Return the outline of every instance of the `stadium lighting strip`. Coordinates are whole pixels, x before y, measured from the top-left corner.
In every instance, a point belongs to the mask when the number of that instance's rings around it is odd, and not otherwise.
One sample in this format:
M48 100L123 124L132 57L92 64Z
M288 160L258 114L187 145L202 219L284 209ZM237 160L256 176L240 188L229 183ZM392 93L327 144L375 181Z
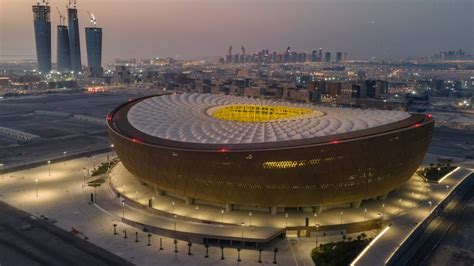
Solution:
M459 166L455 168L455 169L448 173L438 181L438 185L439 184L445 179L451 175L455 172L459 170L460 168Z
M356 264L370 248L374 245L376 241L386 233L390 228L390 226L388 226L380 232L380 234L375 237L369 244L350 264L350 266L355 266Z

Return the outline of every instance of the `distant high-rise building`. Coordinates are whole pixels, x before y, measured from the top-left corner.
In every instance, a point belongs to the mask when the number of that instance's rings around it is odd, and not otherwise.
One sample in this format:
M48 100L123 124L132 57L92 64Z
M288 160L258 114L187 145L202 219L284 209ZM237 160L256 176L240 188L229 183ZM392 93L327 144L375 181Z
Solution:
M317 50L313 49L311 53L311 62L317 62L318 60Z
M102 59L102 28L94 27L85 27L86 41L87 55L88 65L88 69L91 76L95 77L99 77L103 75L103 70L101 65Z
M233 56L232 55L232 46L229 46L228 52L226 56L226 62L228 63L232 63Z
M336 55L336 62L340 62L342 59L342 52L337 52Z
M74 2L74 5L70 5L68 8L68 17L69 35L68 33L69 38L70 54L71 66L71 70L79 72L82 71L81 54L80 45L79 28L79 24L76 6Z
M318 61L321 62L322 61L323 53L322 48L319 48L318 55Z
M69 44L68 30L67 26L63 25L58 25L57 28L57 70L62 73L71 71L70 51Z
M325 56L324 61L327 62L331 62L331 52L325 52Z
M38 70L39 72L46 73L51 71L51 32L50 11L50 7L48 3L43 0L43 2L32 6L34 17L34 26L36 49Z

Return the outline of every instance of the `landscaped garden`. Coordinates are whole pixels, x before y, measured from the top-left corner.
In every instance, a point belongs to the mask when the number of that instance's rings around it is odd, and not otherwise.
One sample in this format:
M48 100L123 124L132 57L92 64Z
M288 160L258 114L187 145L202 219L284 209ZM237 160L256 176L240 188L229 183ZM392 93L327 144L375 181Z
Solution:
M449 163L441 164L443 163L439 163L437 164L430 164L430 166L425 168L422 170L418 171L418 174L424 178L426 182L437 182L443 177L447 174L452 171L457 167L453 166Z
M355 239L348 237L343 236L343 241L337 242L333 242L320 245L312 250L311 256L314 262L318 266L336 266L341 265L348 266L372 240L372 238L369 238L363 233Z

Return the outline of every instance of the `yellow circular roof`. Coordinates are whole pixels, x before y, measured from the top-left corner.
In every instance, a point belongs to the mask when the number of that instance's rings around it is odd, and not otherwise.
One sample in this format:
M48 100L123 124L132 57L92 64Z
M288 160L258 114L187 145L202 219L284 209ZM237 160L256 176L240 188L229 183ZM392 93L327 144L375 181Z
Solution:
M309 108L286 106L255 105L228 105L215 108L208 113L213 117L219 119L230 121L247 122L267 122L285 119L297 118L309 114L318 116L324 114Z

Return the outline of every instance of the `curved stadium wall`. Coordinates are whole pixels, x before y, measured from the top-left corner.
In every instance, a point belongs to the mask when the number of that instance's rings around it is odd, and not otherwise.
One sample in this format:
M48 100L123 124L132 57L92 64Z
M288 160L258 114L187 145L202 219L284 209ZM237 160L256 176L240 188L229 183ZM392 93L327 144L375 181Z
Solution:
M261 141L262 137L254 136L258 141L233 142L223 143L208 140L199 142L189 136L177 138L165 137L147 129L154 121L161 125L165 122L151 118L140 125L134 118L133 113L142 110L133 108L142 106L154 98L167 97L187 98L183 96L166 95L146 97L127 102L114 110L107 116L109 134L117 154L123 164L133 175L157 189L176 196L202 200L222 204L234 204L248 206L271 207L298 207L332 205L359 201L386 194L404 184L412 175L422 161L430 143L434 121L430 116L418 114L404 115L397 121L357 130L341 130L313 137L295 137L282 141ZM211 124L219 119L208 113L209 107L203 106L205 110L202 115L210 117ZM310 119L320 119L334 111L330 110L319 113ZM222 107L227 109L229 104L215 103L211 101L210 108ZM257 122L225 121L225 123L259 123L269 127L268 122ZM162 132L168 132L178 122L174 121ZM171 101L170 106L187 107L181 104ZM277 103L259 103L255 105L277 105ZM185 134L178 130L170 135ZM281 126L282 121L278 121L273 124ZM164 108L163 104L156 109Z

